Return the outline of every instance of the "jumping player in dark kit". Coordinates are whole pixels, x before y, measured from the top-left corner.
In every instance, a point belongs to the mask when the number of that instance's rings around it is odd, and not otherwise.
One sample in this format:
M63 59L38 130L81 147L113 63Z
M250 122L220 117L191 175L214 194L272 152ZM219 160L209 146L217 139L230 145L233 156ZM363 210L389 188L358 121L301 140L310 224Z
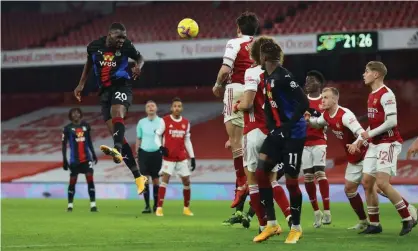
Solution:
M113 23L110 27L107 35L91 42L87 47L88 57L79 83L74 92L75 97L81 102L81 93L86 83L91 68L94 68L94 73L98 84L100 88L100 98L101 112L104 120L110 132L113 136L114 144L114 148L103 145L99 148L107 155L112 157L115 163L119 163L123 160L134 176L138 194L142 194L145 188L147 178L141 175L133 154L131 147L124 137L125 131L124 118L132 101L132 87L127 81L132 78L136 80L139 76L142 67L144 63L142 56L135 48L131 41L127 39L127 35L125 27L119 23ZM128 58L134 59L134 67L131 69L128 68Z
M88 186L88 190L90 201L91 212L97 212L97 208L95 200L95 187L93 179L93 163L97 164L97 159L92 142L90 132L90 125L84 121L82 121L82 111L78 108L72 108L69 112L69 117L70 123L64 127L62 135L62 143L63 165L64 170L70 170L70 178L68 190L68 204L67 211L72 213L73 207L73 203L75 192L75 187L79 173L85 174ZM67 143L69 143L70 149L70 162L68 162L66 153L67 147Z
M292 223L290 232L286 239L285 243L293 244L298 242L302 235L302 230L300 226L300 221L302 201L302 195L298 183L298 178L300 171L302 154L306 136L306 124L303 115L309 106L308 100L302 89L295 81L291 73L286 69L281 66L280 62L283 58L283 53L279 45L272 40L261 45L260 51L261 65L265 71L264 75L265 83L264 89L265 97L264 109L269 132L261 148L256 173L261 202L264 206L267 217L267 227L258 235L254 238L253 242L261 242L266 240L273 235L279 234L283 231L276 220L273 201L273 189L264 185L274 167L279 164L285 173L286 181L286 186L289 192Z

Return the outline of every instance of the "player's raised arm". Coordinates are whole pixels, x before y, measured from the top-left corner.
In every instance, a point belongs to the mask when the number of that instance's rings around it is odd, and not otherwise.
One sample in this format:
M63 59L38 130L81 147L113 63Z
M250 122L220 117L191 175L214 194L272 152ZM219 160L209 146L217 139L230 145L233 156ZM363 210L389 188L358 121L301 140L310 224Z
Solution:
M98 161L98 160L95 152L91 137L91 130L90 125L87 124L87 133L86 138L87 144L89 148L92 155L93 160L96 165Z
M68 166L69 168L66 152L67 148L68 136L67 127L64 127L64 129L62 133L62 148L63 164L63 168L64 170L68 170Z
M385 114L385 122L379 126L369 131L368 134L369 138L372 138L383 133L384 133L397 126L397 108L395 96L392 92L388 92L384 94L383 94L380 100L380 102L384 110Z

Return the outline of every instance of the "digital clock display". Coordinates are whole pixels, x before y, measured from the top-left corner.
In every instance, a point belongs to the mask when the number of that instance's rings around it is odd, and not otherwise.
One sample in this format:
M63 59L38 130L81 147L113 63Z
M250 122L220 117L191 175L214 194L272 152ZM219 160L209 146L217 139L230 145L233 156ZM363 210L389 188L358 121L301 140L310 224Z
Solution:
M335 33L317 34L317 52L338 51L342 52L345 51L362 51L364 52L369 51L373 51L377 50L378 46L378 39L377 32L348 32L344 33Z

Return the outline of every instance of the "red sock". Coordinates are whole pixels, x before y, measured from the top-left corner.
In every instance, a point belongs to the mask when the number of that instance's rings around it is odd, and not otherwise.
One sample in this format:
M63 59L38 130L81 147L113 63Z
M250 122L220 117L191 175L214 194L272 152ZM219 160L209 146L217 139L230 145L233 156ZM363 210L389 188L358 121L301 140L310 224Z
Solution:
M402 219L404 219L410 217L410 214L407 207L406 206L404 200L402 200L400 201L394 205Z
M258 185L249 185L249 190L251 206L254 210L257 216L259 223L260 226L265 226L267 222L266 223L265 212L264 208L261 204L260 200L260 196L259 192Z
M191 192L190 187L184 187L183 191L184 203L184 207L189 207L191 195Z
M357 215L360 220L366 220L367 218L365 213L362 199L358 192L354 192L356 193L347 193L346 195L350 202L351 206Z
M378 225L380 224L379 213L379 208L377 207L369 207L369 206L367 207L368 211L369 220L372 225Z
M290 204L287 197L285 192L283 188L279 185L277 181L272 181L271 184L273 188L273 193L274 199L279 206L281 210L285 217L286 219L290 214Z
M409 203L410 202L406 201L406 199L402 197L402 198L404 202L406 207L409 207Z
M322 197L324 210L330 210L329 190L329 184L327 179L326 178L324 179L318 180L319 188L320 192Z
M163 206L166 190L166 185L168 184L162 183L161 183L159 187L158 194L158 200L157 207L161 207Z
M305 182L305 187L311 203L314 211L318 211L319 209L317 201L316 190L316 184L313 182Z
M237 184L240 187L245 185L246 181L246 177L244 169L243 162L242 149L240 149L233 152L234 160L233 158L235 171L236 172Z

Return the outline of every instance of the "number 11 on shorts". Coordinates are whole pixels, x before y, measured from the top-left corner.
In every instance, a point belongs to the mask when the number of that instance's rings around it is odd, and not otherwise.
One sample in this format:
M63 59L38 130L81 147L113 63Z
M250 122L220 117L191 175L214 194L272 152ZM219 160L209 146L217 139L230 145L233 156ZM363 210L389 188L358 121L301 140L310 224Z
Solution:
M296 169L297 161L297 155L299 154L295 153L289 153L289 165L295 169Z

